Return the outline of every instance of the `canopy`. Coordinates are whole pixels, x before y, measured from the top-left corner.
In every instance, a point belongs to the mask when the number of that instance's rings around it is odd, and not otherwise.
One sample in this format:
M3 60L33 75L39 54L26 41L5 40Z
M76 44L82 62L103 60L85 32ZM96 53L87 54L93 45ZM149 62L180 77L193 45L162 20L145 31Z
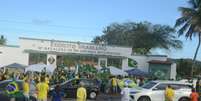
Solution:
M7 68L20 69L25 69L26 65L21 64L17 63L13 63L11 64L10 64L6 66L3 66Z
M26 68L25 71L26 72L30 71L31 72L40 72L45 71L49 73L53 73L55 69L56 68L51 65L39 64L33 64L35 65L31 65Z
M0 68L4 67L4 65L0 64Z
M137 76L144 76L145 77L150 75L146 72L142 71L139 69L133 69L125 71L130 75Z
M110 71L111 75L118 76L118 75L127 76L128 74L122 70L118 68L113 66L108 66L110 67L106 67L110 69Z

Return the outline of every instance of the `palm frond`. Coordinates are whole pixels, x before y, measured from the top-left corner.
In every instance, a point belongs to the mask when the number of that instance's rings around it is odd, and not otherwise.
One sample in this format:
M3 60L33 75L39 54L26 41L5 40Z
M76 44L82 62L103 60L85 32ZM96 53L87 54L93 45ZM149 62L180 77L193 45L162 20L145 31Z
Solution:
M197 8L198 6L198 2L196 2L201 0L189 0L188 3L190 4L191 8Z
M189 22L186 22L178 31L178 36L180 36L184 34L184 32L188 30L190 25Z
M175 28L180 26L184 24L188 19L187 17L182 17L177 19L174 27L175 27Z
M180 10L182 12L182 16L185 17L189 17L193 16L196 12L196 10L191 8L183 7L179 7L179 12Z
M192 39L192 36L194 32L195 34L194 30L195 26L193 25L191 25L185 35L186 38L188 38Z

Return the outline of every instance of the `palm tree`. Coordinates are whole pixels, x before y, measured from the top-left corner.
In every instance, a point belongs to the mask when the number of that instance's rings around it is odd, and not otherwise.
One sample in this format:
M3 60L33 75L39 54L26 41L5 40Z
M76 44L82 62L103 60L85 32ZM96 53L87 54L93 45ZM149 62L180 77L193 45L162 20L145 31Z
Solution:
M198 44L193 58L193 62L192 67L191 74L193 77L193 72L195 63L199 48L200 48L201 40L201 0L190 0L188 1L189 7L179 7L179 11L181 11L181 17L176 20L176 22L175 27L179 28L178 33L179 36L184 35L185 35L186 38L192 40L192 37L197 37L198 39Z
M1 35L0 40L0 45L5 45L6 44L6 40L3 35Z

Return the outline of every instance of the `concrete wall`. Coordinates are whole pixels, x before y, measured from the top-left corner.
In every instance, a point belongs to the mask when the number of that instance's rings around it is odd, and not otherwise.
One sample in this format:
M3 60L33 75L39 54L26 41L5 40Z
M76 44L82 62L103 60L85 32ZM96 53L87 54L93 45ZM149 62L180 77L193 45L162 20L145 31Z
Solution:
M28 56L29 54L28 53L24 53L22 49L18 47L2 46L1 45L0 50L2 53L0 55L0 64L5 65L3 66L8 65L14 63L25 64L23 65L28 65L29 56Z
M160 55L162 56L158 55L132 55L127 57L130 58L134 60L138 63L137 66L140 70L148 72L149 64L148 62L152 60L156 60L165 61L167 60L167 56Z

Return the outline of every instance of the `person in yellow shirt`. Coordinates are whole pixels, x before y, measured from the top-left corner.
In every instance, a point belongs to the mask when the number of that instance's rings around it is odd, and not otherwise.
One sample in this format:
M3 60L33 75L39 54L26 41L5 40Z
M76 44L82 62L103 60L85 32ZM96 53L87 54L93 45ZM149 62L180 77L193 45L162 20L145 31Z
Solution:
M86 89L84 87L84 83L82 82L80 82L80 86L77 91L77 101L86 101L87 95Z
M112 87L112 91L115 95L117 92L117 81L116 77L114 77L111 79Z
M29 101L29 96L30 86L29 88L30 84L29 86L29 80L27 79L25 79L23 83L23 93L25 97L25 101Z
M165 101L173 101L174 95L174 91L170 85L169 84L165 91Z
M38 93L37 95L38 101L47 101L47 96L49 88L49 87L47 83L45 83L45 79L43 76L41 79L41 82L36 85L36 89Z

